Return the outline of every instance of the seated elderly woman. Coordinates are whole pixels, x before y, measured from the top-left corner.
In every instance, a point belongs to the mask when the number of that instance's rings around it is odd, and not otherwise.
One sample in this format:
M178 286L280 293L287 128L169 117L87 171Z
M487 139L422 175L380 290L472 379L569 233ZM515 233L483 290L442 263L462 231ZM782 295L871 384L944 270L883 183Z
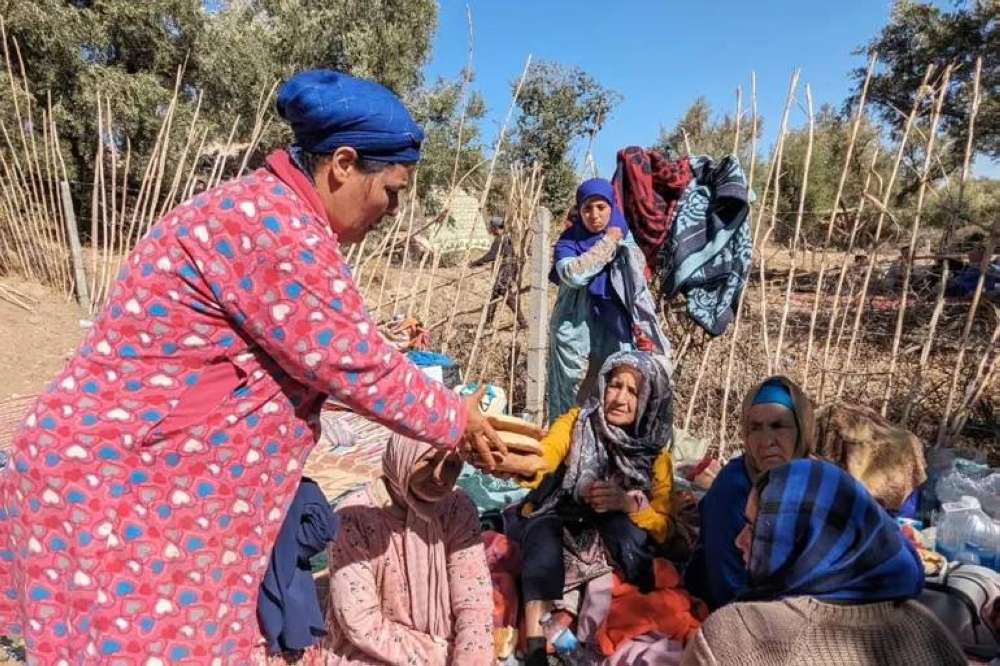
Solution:
M339 504L337 512L340 520L340 533L328 549L331 578L327 626L330 632L323 649L326 666L406 666L412 664L435 666L485 666L493 663L492 614L493 609L491 584L475 506L467 496L453 488L463 465L454 453L439 450L395 435L389 442L383 458L383 476Z
M730 602L745 591L747 582L745 566L734 542L744 525L743 510L754 482L767 470L793 459L807 457L812 453L815 427L812 407L808 399L797 385L785 377L775 376L764 381L748 394L743 404L741 424L746 454L734 458L721 470L700 503L700 521L699 546L685 576L685 583L691 593L703 599L711 610Z
M607 551L611 563L628 581L647 591L654 583L653 565L654 543L665 540L672 479L672 465L669 450L672 434L671 390L665 360L644 352L618 352L606 360L590 395L579 408L574 408L556 420L541 443L545 466L525 485L534 486L521 509L526 517L521 542L523 562L522 587L526 608L527 664L545 663L545 641L538 621L556 600L562 600L567 577L564 559L564 537L576 554Z
M958 666L968 663L944 627L914 600L925 584L919 556L897 526L860 483L837 466L824 461L797 460L763 473L745 506L745 525L736 541L748 568L749 585L744 598L712 614L690 641L681 662L682 666L737 664L768 666Z

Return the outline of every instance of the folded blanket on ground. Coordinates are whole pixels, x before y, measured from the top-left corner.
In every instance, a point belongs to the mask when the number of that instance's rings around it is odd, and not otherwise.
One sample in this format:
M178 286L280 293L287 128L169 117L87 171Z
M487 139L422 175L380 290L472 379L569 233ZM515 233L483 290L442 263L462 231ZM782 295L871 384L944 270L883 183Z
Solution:
M634 586L624 582L615 572L610 610L605 620L596 633L602 654L609 656L625 643L644 634L655 633L680 642L686 642L696 631L707 616L707 610L701 602L693 598L682 588L679 574L671 563L663 559L655 559L654 564L656 587L651 593L643 594Z

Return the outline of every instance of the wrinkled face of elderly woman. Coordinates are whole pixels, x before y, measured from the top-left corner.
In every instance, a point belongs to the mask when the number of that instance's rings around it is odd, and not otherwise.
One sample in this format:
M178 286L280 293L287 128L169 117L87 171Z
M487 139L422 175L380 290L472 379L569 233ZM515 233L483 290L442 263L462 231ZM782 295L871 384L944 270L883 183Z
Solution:
M611 215L611 205L603 197L593 196L584 201L580 208L579 212L583 223L587 230L593 233L598 233L604 230L608 226Z
M798 428L794 412L781 404L771 403L752 405L747 414L747 422L746 449L762 473L791 460L794 454L798 438Z
M611 372L605 391L604 400L605 419L609 424L624 428L635 423L637 416L638 395L641 388L642 376L636 369L627 366L617 368Z
M416 497L426 502L438 502L448 495L454 488L462 468L462 463L458 456L452 451L432 450L419 459L414 466L409 484L410 490Z
M398 214L401 193L408 187L413 165L381 163L361 159L353 148L340 148L328 158L322 161L316 168L314 179L333 231L342 243L358 243L386 217Z

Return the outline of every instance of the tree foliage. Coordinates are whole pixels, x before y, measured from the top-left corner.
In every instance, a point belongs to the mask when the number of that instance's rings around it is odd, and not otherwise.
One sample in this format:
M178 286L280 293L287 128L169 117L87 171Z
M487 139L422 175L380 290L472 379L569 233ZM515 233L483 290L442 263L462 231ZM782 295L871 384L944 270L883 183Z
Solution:
M114 120L113 137L128 141L136 156L148 155L162 123L163 113L173 94L178 70L183 66L178 109L173 128L178 143L186 133L198 98L202 97L201 120L216 130L214 138L224 140L237 118L243 123L236 139L247 136L261 97L276 81L304 68L330 67L373 78L404 95L417 89L435 26L437 8L434 0L344 0L333 3L310 0L142 0L0 0L0 14L9 38L20 48L20 63L15 56L12 63L16 80L23 64L37 108L44 109L51 92L54 114L69 155L71 176L83 182L91 178L97 142L97 97L108 99ZM287 131L278 124L262 142L265 148L288 139ZM0 119L10 123L10 89L0 92Z
M807 182L804 176L809 137L808 127L797 128L788 132L783 149L781 185L777 203L780 225L776 230L775 240L786 241L792 238L801 201L803 208L802 232L807 241L818 245L824 242L831 214L836 206L840 225L835 227L833 243L846 244L853 221L853 210L858 208L864 195L875 151L880 150L876 170L886 173L890 156L882 144L879 129L867 118L862 119L839 205L836 199L837 191L849 147L853 124L853 116L845 116L829 105L823 105L815 114L813 122L813 145ZM877 192L877 185L869 184L869 190Z
M950 165L958 164L965 149L969 126L969 111L976 60L982 57L982 74L980 86L982 102L975 130L977 150L996 158L1000 156L1000 97L995 92L1000 89L1000 4L995 0L968 0L955 2L951 12L929 2L896 0L889 23L861 50L868 55L878 52L879 67L870 84L869 99L883 121L897 132L902 128L928 66L935 65L938 78L946 66L952 65L950 83L942 111L942 126L952 140L944 149L944 157ZM853 72L857 87L851 102L855 101L866 74L865 68Z
M688 146L692 154L707 155L718 158L733 152L737 121L736 116L730 113L716 114L704 96L699 96L688 108L671 130L661 126L659 137L654 147L670 155L683 156L689 153ZM740 157L749 156L753 139L751 128L751 118L744 116L740 121L740 140L737 149ZM758 117L756 129L756 135L759 140L763 127L763 121Z
M463 86L461 81L450 81L439 78L434 84L414 91L407 99L407 106L425 130L425 139L422 150L422 158L417 175L420 192L424 203L435 209L454 182L468 190L470 183L481 184L476 176L485 159L480 141L479 122L485 116L486 107L481 95L473 90L468 93L468 99L463 101ZM461 144L459 144L459 129L461 125Z
M622 100L619 94L605 87L582 69L545 61L532 64L516 102L520 112L513 130L509 154L513 161L529 165L536 162L544 166L545 179L542 203L558 214L566 210L572 199L578 178L571 152L578 141L596 132ZM511 90L516 90L518 81L513 81Z

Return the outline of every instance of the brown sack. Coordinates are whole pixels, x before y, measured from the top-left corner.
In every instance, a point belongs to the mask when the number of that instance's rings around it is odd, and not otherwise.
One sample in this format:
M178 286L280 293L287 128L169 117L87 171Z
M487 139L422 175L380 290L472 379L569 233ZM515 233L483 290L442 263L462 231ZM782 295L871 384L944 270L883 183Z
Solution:
M887 510L897 511L912 491L926 479L926 467L923 443L912 433L889 422L874 411L855 405L836 403L822 407L816 414L816 456L837 464L865 485L874 498Z

